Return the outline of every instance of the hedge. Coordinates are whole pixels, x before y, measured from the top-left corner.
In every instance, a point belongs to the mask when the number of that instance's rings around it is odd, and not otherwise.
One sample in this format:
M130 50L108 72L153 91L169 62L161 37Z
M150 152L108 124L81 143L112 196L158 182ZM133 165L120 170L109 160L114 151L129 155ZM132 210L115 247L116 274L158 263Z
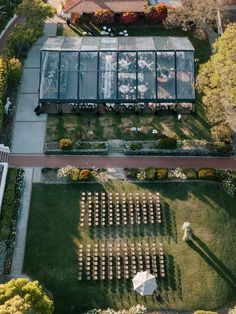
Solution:
M146 171L146 178L148 181L152 181L156 180L156 169L154 168L147 168Z
M183 169L183 171L186 176L188 180L197 180L197 178L198 178L196 169L192 168L187 168Z
M4 103L6 95L7 87L7 64L4 58L2 57L0 57L0 133L2 129L3 118L4 112Z
M202 180L216 180L216 170L212 168L200 168L198 171L198 178Z
M168 175L168 168L156 168L156 176L157 180L163 180L167 179Z

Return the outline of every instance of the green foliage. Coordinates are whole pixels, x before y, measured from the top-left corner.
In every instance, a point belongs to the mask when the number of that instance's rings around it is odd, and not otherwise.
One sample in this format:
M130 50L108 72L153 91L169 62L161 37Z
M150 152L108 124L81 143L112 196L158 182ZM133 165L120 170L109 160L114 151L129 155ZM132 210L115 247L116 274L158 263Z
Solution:
M146 180L151 181L157 180L156 179L156 169L154 168L147 168L146 171Z
M38 281L30 281L27 279L21 278L17 278L19 279L14 279L10 281L5 284L0 284L0 313L6 313L3 311L10 307L10 308L19 307L23 309L27 309L27 312L24 311L18 313L27 313L29 309L29 313L48 314L53 313L53 303L45 293L40 285ZM10 312L13 313L17 313L19 312Z
M156 171L156 178L159 180L163 180L167 179L168 175L168 168L157 168Z
M23 0L21 4L17 7L16 13L19 15L25 16L28 20L34 24L37 23L42 23L47 17L51 17L56 13L56 9L54 8L50 5L41 0Z
M0 56L0 131L1 133L4 110L4 103L6 94L7 86L7 64L4 58Z
M79 176L79 180L83 181L87 181L91 179L91 171L88 169L83 169L82 171L81 169Z
M214 141L223 142L226 144L232 144L232 131L228 123L226 122L224 122L211 128L211 133L213 140Z
M80 174L80 170L77 168L73 167L70 172L70 179L74 182L78 181L79 179Z
M201 66L197 80L197 87L199 91L203 93L203 103L206 108L207 114L209 121L215 124L218 122L222 122L222 117L226 108L236 108L236 91L235 87L236 75L236 64L235 60L236 50L236 24L229 24L224 32L214 44L214 53L209 61Z
M216 151L216 152L224 154L228 154L232 153L233 147L231 144L224 144L226 143L221 141L217 141L215 142L214 143L214 147Z
M17 7L17 14L22 15L26 17L26 22L20 25L15 26L14 30L13 30L8 39L7 44L3 51L4 55L8 57L12 57L14 56L18 58L25 58L29 49L34 42L43 34L43 26L44 20L48 17L52 17L56 10L50 5L41 0L23 0L21 4Z
M12 85L14 85L20 82L22 71L22 65L20 61L14 57L12 58L11 58L7 61L8 79L8 84Z
M135 168L127 168L125 169L126 175L127 177L131 179L136 179L137 177L137 175L139 171L139 169Z
M130 150L138 150L142 149L142 143L138 143L132 142L129 147Z
M13 219L16 214L15 201L15 187L17 175L17 168L13 168L8 170L8 174L6 184L3 201L1 213L0 224L0 239L3 240L7 240L9 237L11 232L12 224Z
M202 168L198 170L198 178L202 180L214 180L212 181L216 180L216 170L212 168Z
M197 180L198 176L197 178L197 173L196 169L192 168L186 168L182 170L184 171L183 172L186 176L188 180Z
M162 137L164 138L160 138L157 144L157 147L160 149L176 149L177 147L177 140L176 138L166 137Z
M14 11L17 5L19 4L21 0L13 0L15 1L9 0L0 0L0 33L4 28L7 23L14 14Z

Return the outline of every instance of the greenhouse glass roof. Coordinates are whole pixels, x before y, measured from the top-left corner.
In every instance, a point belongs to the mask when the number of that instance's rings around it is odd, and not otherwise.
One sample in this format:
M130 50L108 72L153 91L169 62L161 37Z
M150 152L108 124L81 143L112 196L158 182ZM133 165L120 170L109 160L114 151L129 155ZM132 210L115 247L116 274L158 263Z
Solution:
M39 101L74 102L142 102L146 101L167 102L190 102L195 100L194 83L194 49L188 38L179 37L58 37L49 37L41 50L40 89Z

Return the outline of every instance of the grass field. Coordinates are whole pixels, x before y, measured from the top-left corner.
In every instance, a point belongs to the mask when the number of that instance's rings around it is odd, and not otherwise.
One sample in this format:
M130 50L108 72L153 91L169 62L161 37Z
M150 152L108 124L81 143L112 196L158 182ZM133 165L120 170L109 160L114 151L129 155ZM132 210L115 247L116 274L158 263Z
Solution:
M135 140L156 140L157 136L152 134L152 130L156 129L163 132L168 136L180 139L203 139L210 140L211 136L209 130L209 125L205 122L201 112L196 115L187 114L182 116L182 123L178 123L175 115L171 114L161 114L157 115L147 114L132 114L116 115L111 113L107 113L99 116L95 115L87 114L78 115L74 114L67 114L60 116L54 114L48 115L46 141L58 141L63 138L69 138L73 140L103 140L112 139ZM132 126L141 128L140 132L131 131ZM90 121L90 125L89 129L94 132L92 134L88 132L88 120Z
M138 184L124 183L120 181L112 181L105 184L78 184L54 185L34 184L33 190L25 256L24 271L34 279L38 279L53 295L57 313L83 313L90 308L127 308L138 303L143 304L150 309L157 309L164 308L181 310L202 309L213 309L223 305L235 298L236 270L235 258L236 254L236 240L235 236L236 220L236 214L235 210L236 200L225 194L217 183L168 183ZM110 239L140 240L148 237L163 242L167 276L164 281L158 281L162 290L161 294L162 302L158 303L151 297L142 297L133 292L131 280L96 281L77 281L77 250L78 242L85 244ZM103 227L99 232L92 232L87 229L80 230L79 222L79 208L80 192L85 191L102 191L132 192L139 190L160 191L163 216L163 228L122 226L111 229ZM182 241L182 232L181 227L184 221L190 221L195 235L192 241L187 244Z

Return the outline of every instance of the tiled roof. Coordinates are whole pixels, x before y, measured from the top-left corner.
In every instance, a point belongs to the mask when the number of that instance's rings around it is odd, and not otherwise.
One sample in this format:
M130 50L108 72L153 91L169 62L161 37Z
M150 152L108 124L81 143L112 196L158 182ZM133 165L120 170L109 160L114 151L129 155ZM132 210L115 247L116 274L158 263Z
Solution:
M71 12L80 13L93 13L98 10L101 9L105 9L110 10L117 13L124 12L143 12L144 10L144 6L148 4L148 0L66 0L64 10L65 13L73 13Z

